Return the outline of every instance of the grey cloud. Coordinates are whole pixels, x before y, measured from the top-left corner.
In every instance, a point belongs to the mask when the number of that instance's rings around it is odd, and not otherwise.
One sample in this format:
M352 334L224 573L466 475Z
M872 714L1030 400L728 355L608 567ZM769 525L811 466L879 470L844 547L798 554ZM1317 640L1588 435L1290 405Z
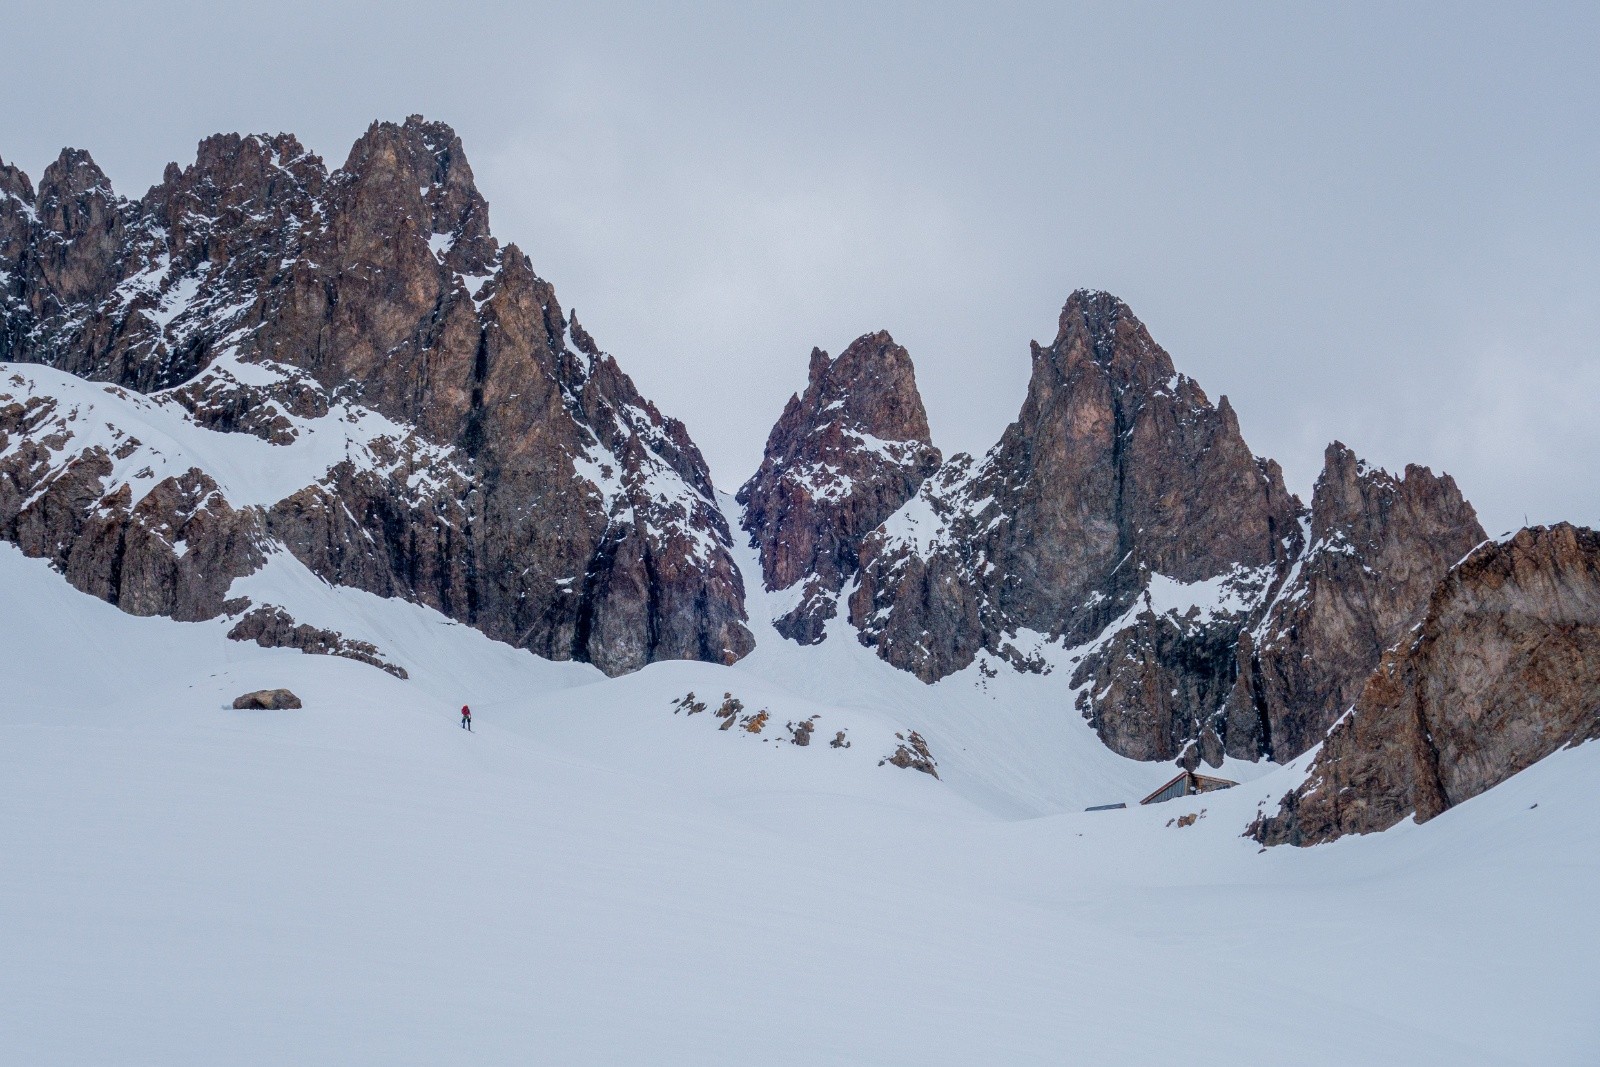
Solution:
M1600 525L1600 353L1595 342L1600 288L1600 72L1591 57L1600 15L1579 5L1346 6L1313 14L1284 5L789 5L756 15L740 5L472 5L326 3L261 5L30 5L7 15L18 49L1 72L0 155L37 174L63 143L88 147L125 192L136 193L215 130L292 130L336 164L368 120L422 111L461 132L502 236L518 241L647 393L688 423L725 488L746 477L813 344L837 350L863 331L886 327L914 353L937 441L947 451L985 449L1021 403L1029 338L1048 340L1066 293L1084 284L1117 291L1212 395L1229 394L1254 449L1282 460L1295 489L1308 491L1327 440L1338 437L1386 467L1417 461L1454 473L1492 530L1563 517Z

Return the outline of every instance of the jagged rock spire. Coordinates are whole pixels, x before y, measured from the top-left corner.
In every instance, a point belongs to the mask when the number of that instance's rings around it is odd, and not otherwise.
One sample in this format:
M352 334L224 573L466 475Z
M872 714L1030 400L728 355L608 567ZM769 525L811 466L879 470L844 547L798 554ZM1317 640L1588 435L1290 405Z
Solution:
M836 357L814 348L805 391L792 397L768 438L762 465L736 496L745 507L743 525L760 551L764 583L774 591L807 582L798 605L775 622L785 635L808 644L822 639L825 622L835 614L837 594L857 572L861 539L899 508L940 464L940 453L932 444L909 353L884 330L861 336Z

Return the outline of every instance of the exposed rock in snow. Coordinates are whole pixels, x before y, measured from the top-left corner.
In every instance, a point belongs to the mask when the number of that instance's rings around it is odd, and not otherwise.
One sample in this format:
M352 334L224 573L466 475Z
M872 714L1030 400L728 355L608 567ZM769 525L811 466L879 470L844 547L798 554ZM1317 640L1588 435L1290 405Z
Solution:
M184 413L52 371L35 368L0 369L0 538L14 542L28 554L50 560L74 586L138 615L165 615L187 621L219 615L232 580L260 566L266 541L264 519L258 508L232 504L215 478L187 455L178 440L186 426ZM225 477L236 456L224 448L216 454L218 477ZM238 490L249 501L249 485Z
M1222 741L1211 718L1234 684L1235 648L1243 628L1252 621L1279 575L1274 565L1252 568L1236 567L1226 574L1202 582L1183 583L1155 573L1127 611L1078 653L1079 661L1071 681L1077 689L1076 706L1113 750L1138 759L1169 759L1189 752L1215 766L1222 761Z
M235 710L295 710L304 707L301 701L291 690L284 688L260 690L241 695L233 701L232 706Z
M337 632L296 622L288 612L274 604L250 610L227 634L231 640L252 641L263 647L294 647L308 654L334 655L375 666L401 679L409 677L405 669L382 659L380 650L370 642L348 638Z
M913 769L930 775L935 778L939 777L936 763L925 740L914 730L905 735L897 734L896 738L900 741L892 754L879 762L905 769Z

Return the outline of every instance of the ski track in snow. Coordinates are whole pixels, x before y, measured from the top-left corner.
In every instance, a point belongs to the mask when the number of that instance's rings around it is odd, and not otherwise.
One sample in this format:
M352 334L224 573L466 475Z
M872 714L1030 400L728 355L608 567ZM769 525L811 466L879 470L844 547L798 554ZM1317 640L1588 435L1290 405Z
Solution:
M227 623L136 618L70 588L44 564L0 543L0 671L7 697L0 716L0 1061L22 1063L1159 1063L1573 1063L1600 1060L1600 920L1593 906L1600 838L1592 808L1600 745L1564 751L1428 824L1306 850L1260 850L1239 835L1261 801L1281 795L1305 768L1229 764L1240 788L1145 808L1085 814L1087 803L1137 800L1174 771L1111 754L1072 708L1064 676L966 671L927 687L863 650L841 619L820 648L782 642L766 622L784 601L749 583L757 650L736 666L667 662L619 679L519 652L420 606L324 584L284 553L233 590L376 645L411 681L346 660L226 641ZM726 690L774 719L759 737L669 707L690 689L714 708ZM878 764L907 728L928 738L943 780ZM232 712L234 695L285 684L305 699L303 711ZM819 715L810 747L788 745L784 722ZM741 533L736 551L745 575L760 575ZM460 703L473 704L476 733L457 728ZM1196 826L1178 830L1168 820L1205 811ZM847 729L850 749L827 747L835 729Z

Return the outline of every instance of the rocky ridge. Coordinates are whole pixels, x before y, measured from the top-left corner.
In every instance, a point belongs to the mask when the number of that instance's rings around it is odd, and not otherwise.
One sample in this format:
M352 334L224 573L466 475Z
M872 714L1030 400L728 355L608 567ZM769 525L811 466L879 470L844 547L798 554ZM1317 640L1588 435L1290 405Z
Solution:
M1316 744L1356 697L1383 654L1421 620L1431 594L1450 568L1488 537L1452 479L1412 464L1399 478L1361 462L1345 445L1335 441L1327 450L1307 523L1307 546L1288 581L1256 627L1240 636L1237 680L1221 716L1230 754L1251 760L1263 755L1286 763Z
M543 656L585 660L615 674L667 657L733 661L749 650L741 581L705 463L680 423L661 415L559 302L519 249L496 242L459 141L448 127L413 116L403 124L375 123L333 173L289 135L207 138L190 168L168 167L162 182L139 200L120 199L86 153L69 149L43 174L37 193L17 169L0 165L0 361L42 364L183 410L197 429L254 436L292 453L339 424L375 426L281 497L236 507L200 463L117 498L116 459L92 433L62 435L63 414L18 377L0 400L0 534L57 563L77 585L133 611L199 618L217 614L231 578L255 569L266 546L279 543L326 580L418 601ZM205 576L192 591L178 576L190 569ZM189 554L157 558L176 538Z
M1309 511L1286 490L1277 464L1251 454L1225 396L1214 406L1196 381L1181 374L1126 305L1108 294L1081 290L1068 299L1050 347L1033 346L1033 376L1020 417L981 460L963 454L934 469L936 453L867 510L823 493L793 491L784 473L824 455L836 469L871 467L872 451L830 430L839 392L876 399L879 377L899 382L890 411L913 409L917 418L901 432L926 442L925 421L908 366L892 376L813 355L811 383L775 426L762 467L741 492L745 526L761 548L769 589L807 582L781 632L801 641L814 640L842 589L861 642L929 683L991 658L1031 671L1066 662L1072 702L1111 748L1129 757L1220 764L1225 755L1290 759L1315 743L1355 694L1387 646L1420 616L1433 585L1484 534L1452 480L1413 466L1399 479L1365 465L1341 444L1332 445ZM845 547L860 577L812 550L816 543ZM886 334L853 345L881 352Z
M250 610L228 632L228 638L238 641L252 641L264 647L297 648L308 654L334 655L375 666L400 679L409 678L405 669L382 659L378 648L369 642L349 638L338 632L303 624L297 624L289 613L280 606L268 605Z
M1423 619L1404 641L1386 653L1350 711L1339 719L1310 763L1304 783L1281 799L1277 812L1259 818L1248 832L1263 844L1314 844L1348 834L1381 831L1412 815L1422 823L1493 786L1563 746L1600 738L1600 533L1562 524L1524 529L1508 539L1484 544L1455 566L1433 592Z

